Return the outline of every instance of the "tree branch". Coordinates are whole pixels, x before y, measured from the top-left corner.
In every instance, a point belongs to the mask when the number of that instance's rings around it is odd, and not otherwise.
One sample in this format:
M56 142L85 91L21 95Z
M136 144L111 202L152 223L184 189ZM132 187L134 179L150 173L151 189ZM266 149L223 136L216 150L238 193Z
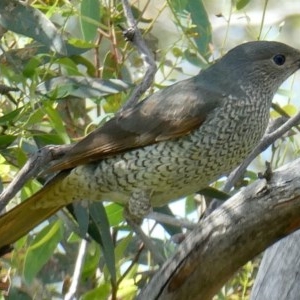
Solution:
M300 280L300 276L299 272L300 268L300 254L299 250L300 246L300 231L298 230L266 250L259 268L251 294L251 300L270 299L274 300L287 299L300 299L300 293L299 288Z
M213 212L207 218L200 222L198 226L179 247L174 256L164 265L140 294L138 299L186 299L199 299L204 300L212 298L229 278L244 264L272 244L281 238L300 228L300 175L298 171L300 167L300 158L273 172L273 176L267 183L266 179L258 180L234 196Z
M37 176L42 169L52 161L58 159L64 155L72 146L70 145L65 145L61 146L47 146L38 150L35 154L30 157L22 168L19 172L13 179L6 188L0 195L0 213L8 203L17 193L29 179Z
M141 83L135 87L128 101L127 100L120 112L128 108L133 106L137 103L141 96L150 86L153 82L156 71L156 65L152 54L146 44L137 26L134 18L129 4L127 0L122 0L122 4L129 28L128 30L124 32L124 35L130 34L130 38L128 38L133 44L137 49L141 55L147 70L143 79Z

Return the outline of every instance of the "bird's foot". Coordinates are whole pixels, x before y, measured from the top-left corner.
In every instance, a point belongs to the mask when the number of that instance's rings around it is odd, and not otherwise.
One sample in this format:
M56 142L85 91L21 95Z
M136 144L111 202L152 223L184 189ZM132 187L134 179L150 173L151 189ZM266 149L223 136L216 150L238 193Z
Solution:
M150 204L150 197L148 192L144 191L136 191L132 193L128 203L128 207L127 212L125 210L125 214L127 213L129 218L134 221L138 224L141 223L142 219L148 215L152 210L152 208Z

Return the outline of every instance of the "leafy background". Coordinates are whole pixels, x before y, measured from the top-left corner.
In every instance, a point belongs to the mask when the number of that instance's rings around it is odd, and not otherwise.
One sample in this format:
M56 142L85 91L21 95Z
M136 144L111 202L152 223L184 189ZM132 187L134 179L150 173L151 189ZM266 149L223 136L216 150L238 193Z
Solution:
M76 141L106 121L124 104L133 86L142 80L145 68L137 50L124 40L121 27L127 27L121 3L113 0L74 0L43 0L30 1L26 4L10 0L0 0L0 65L1 83L19 90L2 94L0 100L0 160L1 188L8 184L26 161L27 157L45 145L70 143ZM16 243L14 251L0 259L3 296L10 285L9 299L61 299L69 287L82 241L79 235L86 230L90 211L99 238L88 243L85 253L80 284L76 294L83 299L132 299L157 268L152 258L124 221L121 206L114 203L95 203L90 205L88 211L77 205L74 209L74 213L80 221L80 228L63 213L53 217ZM284 7L280 1L238 0L234 1L202 0L144 1L132 1L134 15L158 66L155 81L147 93L152 93L178 80L192 76L231 48L244 41L262 39L282 41L300 48L299 33L299 4L294 1L284 1ZM279 140L250 166L241 185L248 184L257 178L256 172L263 169L264 160L269 160L274 168L296 157L299 150L299 136L295 135ZM216 295L214 299L248 299L259 262L259 257L245 265L233 279ZM161 253L166 257L170 256L177 248L170 236L184 232L178 228L163 226L150 221L145 221L142 228L153 239ZM192 195L171 205L163 211L197 221L203 212L204 198ZM274 99L288 115L294 115L298 109L296 98L299 88L297 75L285 83ZM28 182L8 207L13 206L25 199L41 187L47 178L39 177ZM221 189L224 178L213 185ZM272 111L271 115L274 119L279 114Z

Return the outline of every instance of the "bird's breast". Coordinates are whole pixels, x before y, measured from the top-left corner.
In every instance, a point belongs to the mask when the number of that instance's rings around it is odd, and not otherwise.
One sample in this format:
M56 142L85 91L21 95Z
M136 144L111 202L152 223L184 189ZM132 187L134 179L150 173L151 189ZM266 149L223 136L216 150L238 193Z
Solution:
M220 109L207 119L203 124L188 135L172 140L164 141L151 145L133 150L87 165L79 166L73 170L68 180L73 182L74 188L78 190L79 200L85 199L94 200L109 200L123 203L127 202L131 194L136 191L147 191L151 197L151 204L156 207L183 196L196 192L235 168L251 151L262 137L268 122L268 109L255 110L251 105L236 108L229 105Z

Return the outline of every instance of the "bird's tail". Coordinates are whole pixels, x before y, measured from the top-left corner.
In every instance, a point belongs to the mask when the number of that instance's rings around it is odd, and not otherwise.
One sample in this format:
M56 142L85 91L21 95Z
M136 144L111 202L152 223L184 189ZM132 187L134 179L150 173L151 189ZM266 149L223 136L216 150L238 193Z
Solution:
M55 186L59 185L62 179L67 176L68 172L62 172L56 176L46 185L42 189L20 204L0 217L0 253L5 251L10 245L28 233L28 232L55 213L64 206L66 205L66 203L58 204L58 201L54 201L53 205L48 205L44 207L39 206L38 203L44 200L45 197L49 199L49 193L51 194L55 188Z

